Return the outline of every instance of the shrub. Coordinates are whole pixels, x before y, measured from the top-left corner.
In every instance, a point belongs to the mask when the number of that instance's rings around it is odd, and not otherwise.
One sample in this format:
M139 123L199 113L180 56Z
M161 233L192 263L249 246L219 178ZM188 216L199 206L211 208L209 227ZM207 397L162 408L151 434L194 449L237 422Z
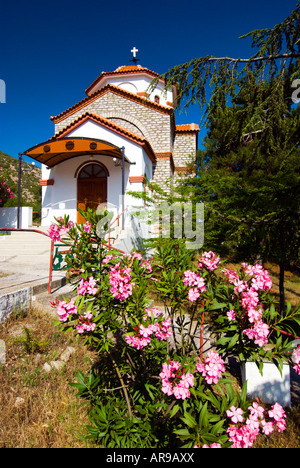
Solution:
M289 339L282 340L281 330L292 332L297 320L295 312L289 309L284 317L277 312L269 294L271 285L269 275L262 267L243 264L239 273L222 269L220 257L211 252L204 252L197 262L191 250L186 250L181 240L162 239L158 241L153 257L148 259L137 252L127 254L105 247L103 225L109 230L109 213L98 214L88 210L85 224L75 225L66 217L50 227L50 234L53 239L61 239L72 243L73 256L68 259L68 267L79 274L74 287L74 299L55 302L59 320L65 331L73 329L97 352L99 358L87 376L78 371L77 382L70 384L79 390L77 395L89 401L90 435L102 447L144 448L221 447L251 447L259 432L269 434L275 430L282 431L285 427L285 412L277 403L268 411L257 404L247 401L245 384L241 390L227 368L226 359L231 354L242 360L253 359L260 366L265 358L273 360L280 366L283 359L289 359L291 347ZM199 329L203 329L204 318L208 323L215 337L214 349L204 351L201 338L199 347ZM164 304L163 308L154 307L149 296L150 284Z
M5 179L5 174L2 167L0 167L0 207L3 207L8 200L12 198L14 198L14 193L11 191L10 187L8 187L4 179Z

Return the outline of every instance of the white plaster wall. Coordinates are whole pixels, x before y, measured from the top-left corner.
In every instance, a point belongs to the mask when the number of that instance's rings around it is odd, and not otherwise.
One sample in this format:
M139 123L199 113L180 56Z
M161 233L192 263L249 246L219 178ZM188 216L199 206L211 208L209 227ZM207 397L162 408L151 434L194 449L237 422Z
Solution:
M18 207L2 207L0 210L0 228L7 228L16 229L17 227L18 211ZM27 229L32 226L32 220L33 212L32 207L20 207L20 229Z
M116 215L121 213L122 209L121 191L122 189L122 173L121 166L115 167L113 162L113 158L108 156L99 155L89 156L81 156L73 158L58 165L51 169L47 169L44 165L42 168L42 179L54 179L54 185L42 187L42 226L48 226L54 221L54 217L64 216L65 213L69 214L71 220L76 222L77 218L77 180L75 177L76 170L82 164L98 161L105 165L108 170L109 174L107 181L107 205L108 209L113 210ZM125 146L125 155L134 165L125 164L125 190L143 190L143 184L131 184L129 181L129 176L142 176L146 173L151 180L152 164L147 155L141 146L120 136L96 123L89 121L83 124L72 132L68 134L68 137L88 137L108 141L119 147ZM130 195L125 195L125 207L134 204L135 206L142 205L142 201L134 199Z
M103 80L99 89L103 87L108 84L119 87L135 94L138 92L149 92L148 88L152 80L151 78L146 76L140 75L126 75L124 76L118 76L108 77L105 81ZM154 96L157 95L160 97L160 104L165 106L167 102L173 102L173 94L172 90L168 90L163 92L164 87L162 83L158 83L156 88L150 95L149 99L154 102Z

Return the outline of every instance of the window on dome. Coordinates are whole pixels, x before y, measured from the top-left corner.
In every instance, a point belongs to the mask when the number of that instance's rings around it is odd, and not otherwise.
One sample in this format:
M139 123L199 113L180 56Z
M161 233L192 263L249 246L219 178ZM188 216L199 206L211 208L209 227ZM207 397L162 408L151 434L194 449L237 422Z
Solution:
M156 96L155 94L154 101L156 104L160 104L160 98L157 94Z

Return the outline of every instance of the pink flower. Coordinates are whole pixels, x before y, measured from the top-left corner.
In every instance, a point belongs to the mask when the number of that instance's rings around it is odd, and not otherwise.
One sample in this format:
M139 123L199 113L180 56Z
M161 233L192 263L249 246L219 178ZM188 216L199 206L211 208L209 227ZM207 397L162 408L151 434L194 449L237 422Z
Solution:
M183 283L187 286L191 286L199 288L202 291L200 292L205 292L206 290L204 277L203 279L199 274L199 273L188 270L184 272L184 277Z
M223 359L219 355L219 354L211 350L207 355L207 356L203 363L202 363L199 358L196 367L197 371L202 374L208 384L213 384L211 383L217 384L219 379L222 377L222 372L225 372L225 367Z
M63 224L60 228L59 226L59 230L60 236L64 236L64 235L68 234L69 230L69 227L64 225Z
M227 313L228 320L231 321L236 319L235 312L234 310L230 309Z
M153 326L153 325L148 326L150 327L145 327L142 325L140 325L139 330L140 335L143 337L147 338L152 335L154 331Z
M250 307L254 308L258 305L259 299L258 293L257 292L250 289L251 290L246 291L241 293L242 300L241 303L243 308L246 309L250 308Z
M152 308L146 308L145 311L146 312L148 317L150 318L155 318L155 319L162 315L162 311L154 307ZM145 318L146 320L147 318L147 317Z
M90 222L88 221L84 224L83 228L86 233L90 233L91 232L91 228L92 226Z
M125 338L126 342L131 346L139 350L148 345L151 341L152 334L153 335L160 340L165 340L173 334L170 329L171 323L171 319L164 319L163 321L162 312L155 308L150 309L145 309L146 314L143 318L144 324L138 324L133 330L132 334L126 335Z
M189 289L188 295L188 299L190 302L194 302L200 297L200 293L198 289L196 288L193 288Z
M248 290L248 286L247 282L245 282L239 279L235 279L233 282L234 286L235 284L234 291L238 293L245 291L247 288Z
M50 230L49 228L48 233L52 241L60 241L61 239L59 229L57 225L55 224L51 224L50 226Z
M281 432L286 429L286 424L285 417L286 419L286 414L281 405L277 403L274 403L276 404L272 406L270 411L268 411L269 417L274 420L278 430L278 432Z
M152 268L151 264L148 260L144 259L142 259L141 266L141 268L147 268L145 269L149 272L147 273L150 273L152 272Z
M239 280L239 277L236 271L228 269L224 269L223 271L222 269L222 273L224 273L226 277L228 282L232 284L237 280Z
M66 322L67 321L69 316L75 314L77 314L77 307L75 304L74 300L70 300L69 302L63 301L58 301L55 305L57 308L58 319L62 322Z
M220 261L220 257L217 256L214 252L210 251L208 252L204 252L201 257L198 266L199 264L199 268L202 269L203 269L205 266L208 270L213 271L217 268L218 268Z
M141 254L134 251L132 254L132 258L135 259L142 260L142 256Z
M252 323L261 321L262 317L262 310L261 308L257 309L253 308L254 307L249 307L247 311L249 322Z
M170 328L171 326L171 320L169 319L167 319L162 322L158 324L159 329L155 332L155 335L157 339L162 340L167 340L168 337L172 336L172 332Z
M129 335L126 335L125 338L126 342L131 346L139 350L145 347L151 342L151 338L149 337L141 337Z
M181 376L178 372L181 366L179 362L175 361L169 361L169 364L165 363L163 364L162 371L159 375L162 380L162 392L169 396L174 395L176 399L181 399L183 400L190 397L190 392L188 389L194 385L194 376L190 373L185 374L185 372Z
M120 264L111 267L109 281L111 285L111 289L110 290L113 296L118 300L122 301L126 299L132 295L132 290L135 284L130 282L131 278L131 269L127 267L123 268L120 268Z
M232 407L230 409L226 411L227 416L230 417L232 422L236 424L239 422L243 422L244 418L243 417L243 410L234 406L230 406Z
M256 402L254 402L248 409L250 410L251 414L257 417L262 419L264 416L264 412L265 408L261 406Z
M78 323L75 328L77 329L78 333L83 334L81 333L87 332L94 331L96 327L96 324L92 322L93 315L91 311L90 311L83 313L83 316L80 316L79 319Z
M243 263L242 265L241 263L243 270L244 268L245 273L251 277L253 277L251 283L251 289L258 290L263 290L271 289L272 285L272 281L268 271L263 268L262 265L256 264L258 265L253 266Z
M261 424L262 424L262 432L267 435L271 434L274 430L274 426L273 422L266 422L264 419Z
M260 322L255 323L253 328L249 329L246 329L242 332L250 339L254 339L254 343L261 347L268 343L269 328L268 324L261 322L263 321L258 321Z
M217 443L213 443L209 446L206 444L204 444L202 448L222 448L221 444ZM195 448L198 448L196 445Z
M187 286L194 286L195 281L198 273L188 270L184 272L184 277L183 283Z
M232 448L247 448L252 447L254 441L259 433L259 429L254 428L249 425L244 425L239 427L231 425L226 431L229 435L229 441L233 443Z
M296 373L300 375L300 345L293 353L292 358L295 364L293 367Z
M79 295L86 295L84 294L96 295L98 292L97 288L94 287L97 282L96 280L91 277L90 276L89 280L84 280L82 277L78 286L77 291Z

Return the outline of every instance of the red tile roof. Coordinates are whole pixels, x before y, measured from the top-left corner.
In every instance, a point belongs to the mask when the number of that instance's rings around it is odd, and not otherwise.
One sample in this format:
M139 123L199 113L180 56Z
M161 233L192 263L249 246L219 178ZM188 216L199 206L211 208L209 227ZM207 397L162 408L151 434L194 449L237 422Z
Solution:
M191 123L193 124L190 124L176 125L176 132L192 132L199 131L199 125L197 124Z
M71 132L88 120L92 120L115 132L124 136L140 145L144 147L151 161L153 162L157 159L150 144L144 137L137 135L130 131L116 124L110 120L93 113L87 112L81 116L62 130L48 141L54 140L65 137Z
M128 66L124 65L126 66L121 66L116 69L115 71L111 72L102 72L86 90L86 94L89 95L90 91L105 77L122 75L124 74L129 75L127 74L145 73L149 75L154 78L158 78L160 75L155 72L150 70L145 67L143 67L140 65L134 65Z

